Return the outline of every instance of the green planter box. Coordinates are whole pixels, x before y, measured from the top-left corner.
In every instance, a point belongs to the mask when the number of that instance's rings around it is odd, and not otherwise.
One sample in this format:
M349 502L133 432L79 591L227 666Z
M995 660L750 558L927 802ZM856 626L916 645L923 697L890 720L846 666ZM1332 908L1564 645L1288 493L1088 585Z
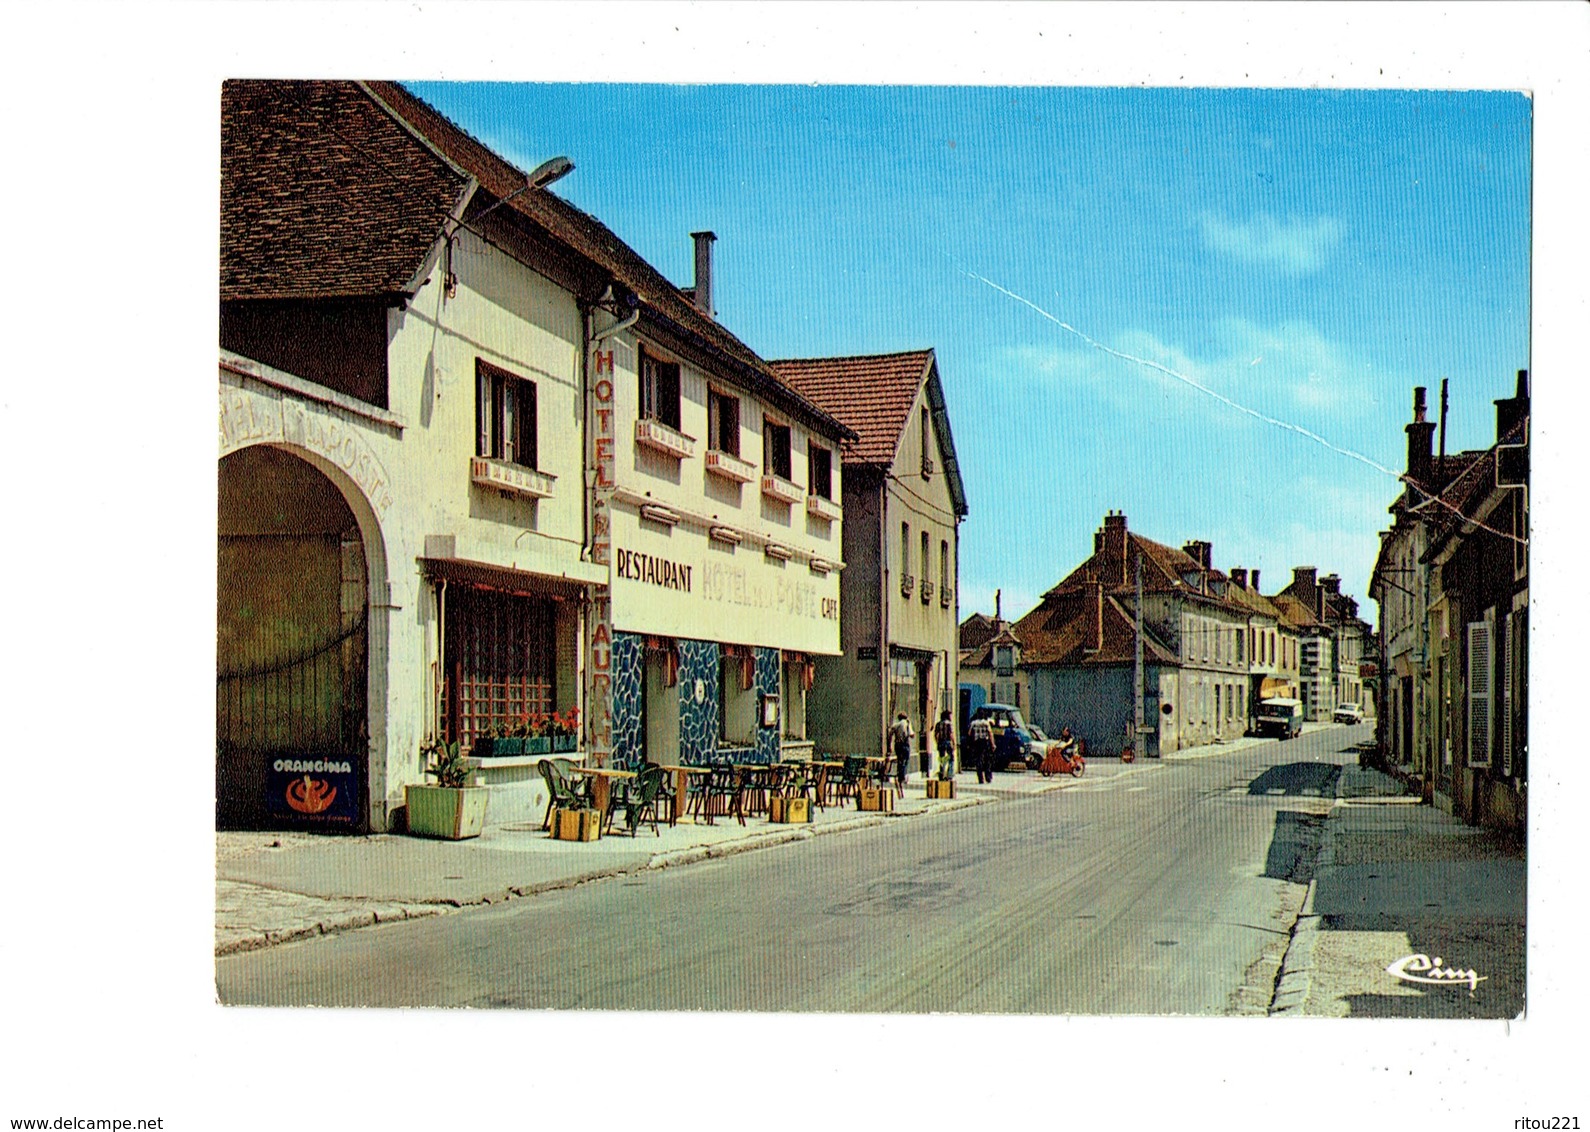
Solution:
M489 790L483 787L454 788L431 785L412 785L404 788L409 832L414 835L453 840L460 840L480 836L484 826Z
M547 736L538 736L523 739L524 749L522 753L529 755L544 755L552 752L552 739Z
M471 752L473 757L482 758L518 756L526 754L525 745L530 740L516 738L484 738L476 740Z
M574 735L554 735L552 739L552 753L567 753L576 752L578 745L578 737Z

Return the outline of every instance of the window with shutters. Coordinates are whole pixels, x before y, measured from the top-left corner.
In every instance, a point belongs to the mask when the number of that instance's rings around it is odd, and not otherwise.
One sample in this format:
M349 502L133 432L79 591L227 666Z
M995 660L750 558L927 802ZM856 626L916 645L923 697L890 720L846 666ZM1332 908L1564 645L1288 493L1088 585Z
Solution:
M537 469L537 412L535 384L477 357L476 364L477 388L477 436L476 455Z
M681 426L680 404L681 400L680 366L676 363L667 362L643 350L638 368L640 417L654 420L678 432Z
M1467 642L1468 726L1467 731L1468 767L1488 767L1491 763L1492 713L1492 687L1491 634L1489 622L1481 621L1467 624Z
M1502 730L1501 743L1502 775L1510 777L1513 773L1513 750L1514 656L1514 618L1510 611L1503 618L1503 647L1501 713Z

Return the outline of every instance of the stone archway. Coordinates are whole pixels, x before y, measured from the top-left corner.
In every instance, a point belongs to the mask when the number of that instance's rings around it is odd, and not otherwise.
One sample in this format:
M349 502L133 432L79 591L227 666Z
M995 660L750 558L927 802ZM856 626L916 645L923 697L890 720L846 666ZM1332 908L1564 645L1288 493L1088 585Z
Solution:
M357 830L370 827L371 593L379 560L379 537L355 511L363 497L325 460L270 443L240 448L221 458L218 471L216 827L259 828L288 825Z

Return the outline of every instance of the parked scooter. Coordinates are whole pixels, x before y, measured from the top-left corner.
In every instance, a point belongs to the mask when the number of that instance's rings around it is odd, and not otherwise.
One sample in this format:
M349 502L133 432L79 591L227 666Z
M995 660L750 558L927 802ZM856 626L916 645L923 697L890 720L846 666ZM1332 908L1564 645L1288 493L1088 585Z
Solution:
M1084 774L1086 765L1085 753L1086 743L1080 739L1074 739L1068 742L1055 742L1051 744L1039 768L1040 774L1047 777L1062 773L1080 777Z

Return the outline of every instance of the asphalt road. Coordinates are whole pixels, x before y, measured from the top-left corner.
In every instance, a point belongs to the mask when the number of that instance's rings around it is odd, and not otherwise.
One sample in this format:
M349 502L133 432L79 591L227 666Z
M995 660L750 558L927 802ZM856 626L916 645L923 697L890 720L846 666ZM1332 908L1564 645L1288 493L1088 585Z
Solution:
M1105 768L1061 791L997 802L693 865L600 882L450 916L402 923L221 959L216 966L223 1002L286 1005L442 1006L750 1011L1212 1014L1263 1011L1304 892L1338 765L1357 758L1353 743L1371 733L1366 724L1193 760Z

